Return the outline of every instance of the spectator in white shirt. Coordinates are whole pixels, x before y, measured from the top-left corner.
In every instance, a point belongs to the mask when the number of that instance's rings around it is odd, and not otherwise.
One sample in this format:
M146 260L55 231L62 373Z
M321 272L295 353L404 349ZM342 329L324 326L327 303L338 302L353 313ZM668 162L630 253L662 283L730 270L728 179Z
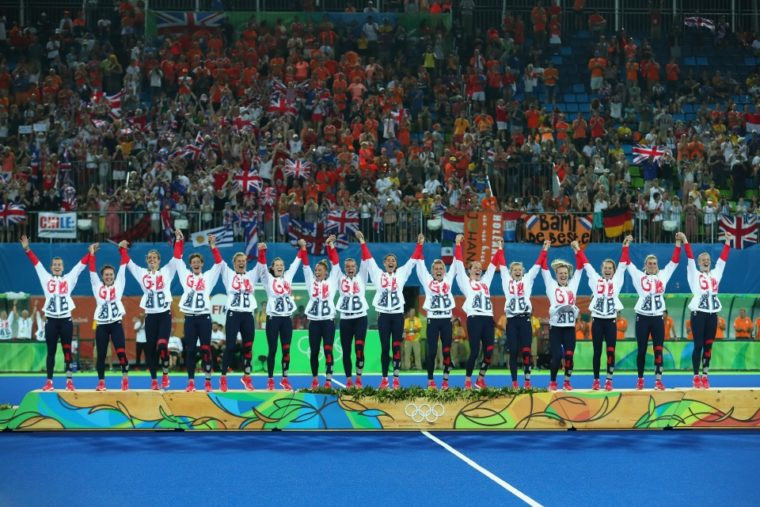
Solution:
M144 316L142 316L133 318L133 328L136 334L136 352L135 367L139 367L141 364L141 357L146 355L146 337L144 320Z
M26 340L30 340L32 335L33 320L28 310L23 310L19 316L15 303L12 312L16 314L17 330L14 337L17 339Z

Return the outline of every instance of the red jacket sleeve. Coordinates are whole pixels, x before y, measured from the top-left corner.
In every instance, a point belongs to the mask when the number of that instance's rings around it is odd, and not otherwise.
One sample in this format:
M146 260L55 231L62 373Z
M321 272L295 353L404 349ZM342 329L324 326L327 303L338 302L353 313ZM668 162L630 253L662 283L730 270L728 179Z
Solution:
M361 246L362 256L362 260L367 260L372 258L372 255L366 243L362 243Z
M88 253L83 256L80 262L83 264L87 265L89 261L90 255L89 251Z
M684 245L684 249L686 253L686 255L688 259L692 259L694 258L693 253L693 251L690 243L685 243Z
M581 270L579 269L583 269L584 264L589 262L583 250L579 250L576 254L576 269Z
M260 249L258 253L258 262L266 265L267 263L266 253L267 249Z
M423 252L423 245L418 243L417 244L413 253L412 258L413 259L424 259Z
M218 248L214 247L212 248L211 248L215 263L218 264L222 262L223 262L223 260Z
M88 259L89 269L90 272L96 272L96 259L94 255L88 255Z
M26 252L25 252L28 257L34 266L35 265L39 263L39 260L31 249Z
M729 253L731 248L729 244L724 243L724 245L720 255L720 260L721 258L724 262L727 261Z
M504 266L506 265L503 249L498 249L494 254L492 259L491 262L495 267Z
M305 266L309 265L308 252L307 250L303 249L299 249L298 257L300 257L302 262Z
M456 245L454 251L454 256L456 260L462 261L463 259L463 255L461 243L460 245Z
M544 267L546 263L547 253L547 251L542 249L538 258L535 263L537 265Z
M329 260L330 260L331 264L335 265L339 264L339 258L337 250L333 247L327 247L327 252Z
M184 248L184 241L182 240L177 240L174 244L174 257L182 260Z
M121 262L119 263L123 265L129 263L130 259L127 248L120 248Z
M620 263L624 263L629 264L631 263L629 255L629 246L623 246L621 253L620 262Z
M671 260L671 262L675 263L679 263L681 247L677 245L674 249L673 254Z

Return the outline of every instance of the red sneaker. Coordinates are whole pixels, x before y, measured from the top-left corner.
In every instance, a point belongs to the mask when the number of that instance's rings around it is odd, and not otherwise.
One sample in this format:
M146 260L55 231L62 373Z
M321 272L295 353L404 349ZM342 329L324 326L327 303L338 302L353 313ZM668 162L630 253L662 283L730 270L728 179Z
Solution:
M643 390L644 388L644 379L643 377L639 377L637 380L636 389L639 390Z
M512 383L512 388L515 389L519 389L519 384L517 380L513 380Z
M703 388L702 378L698 374L693 376L693 389L699 389Z
M658 390L664 391L666 389L663 383L660 379L657 379L655 383L655 389Z
M478 377L475 384L477 388L482 389L486 388L487 387L485 381L483 377Z
M73 383L73 379L69 378L67 378L65 391L71 391L71 392L75 391L75 388Z
M702 385L704 389L710 389L710 385L709 380L707 375L703 375L702 378Z
M464 389L467 390L471 390L472 388L472 382L470 378L466 378L465 381Z
M326 389L332 389L332 385L330 380L326 380L323 386Z
M563 384L563 390L568 391L572 391L573 389L569 380L565 380Z
M280 385L283 389L287 391L291 391L293 390L291 385L287 377L283 377L280 382Z
M228 388L228 384L226 375L221 375L223 376L220 376L219 384L219 388L221 392L227 392Z
M526 379L524 382L523 388L526 389L532 389L532 384L530 379Z
M314 378L312 381L311 386L311 390L317 390L319 387L319 382L317 378Z
M47 379L47 380L43 387L42 386L42 391L53 391L54 389L54 387L52 379Z
M449 384L448 380L444 379L442 382L441 389L444 390L448 390L449 388Z
M597 391L600 389L600 380L597 378L595 378L592 383L592 390Z
M437 390L437 386L435 380L432 379L428 381L428 389L435 390Z
M611 379L606 379L605 384L605 390L608 391L612 391L613 389L613 384Z
M379 389L388 389L389 387L389 382L387 378L383 377L379 386Z
M273 378L268 378L267 383L267 390L272 391L275 389L275 385L274 380Z
M99 392L105 392L107 389L105 383L106 382L102 379L100 379L95 390Z
M353 388L353 383L351 378L348 378L346 381L345 385L346 387L344 388L348 389Z
M394 377L393 380L392 385L394 390L396 390L400 389L400 381L398 377Z
M212 392L212 384L210 379L206 379L205 381L204 388L205 392Z
M163 374L161 384L162 389L168 389L170 385L170 381L169 376L168 374Z
M355 383L355 387L359 389L363 388L362 387L362 383L361 376L359 375L357 375Z
M555 381L550 381L549 386L549 391L557 391L557 382Z
M158 382L157 379L152 379L151 382L151 390L159 390Z
M195 384L194 379L188 379L187 385L185 389L186 392L195 392Z
M121 386L121 390L124 391L128 391L129 389L129 384L128 377L124 376L123 378L122 376Z
M254 389L250 375L244 375L241 377L241 381L246 391L253 391Z

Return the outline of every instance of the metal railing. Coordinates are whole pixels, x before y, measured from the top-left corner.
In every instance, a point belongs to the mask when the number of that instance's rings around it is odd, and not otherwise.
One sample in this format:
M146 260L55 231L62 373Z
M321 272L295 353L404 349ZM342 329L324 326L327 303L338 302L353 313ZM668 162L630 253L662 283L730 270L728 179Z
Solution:
M28 235L33 242L83 242L104 241L115 237L136 226L148 214L150 222L148 230L135 241L149 242L160 242L169 239L164 232L159 212L131 211L76 211L77 223L76 239L49 239L41 237L37 225L38 211L29 211L25 222L0 229L0 242L17 241L23 233ZM636 242L665 243L674 243L676 231L684 231L691 242L710 243L720 242L719 216L713 223L705 223L704 216L698 216L693 219L687 218L682 211L679 216L665 215L660 218L650 214L634 215L632 234ZM418 234L423 233L429 242L440 242L442 234L442 224L439 216L428 215L417 209L396 211L394 220L382 219L380 223L375 222L375 215L360 217L359 228L369 242L415 242ZM598 243L617 243L622 241L622 237L606 237L602 217L589 212L552 212L524 211L518 222L516 232L516 242L530 241L525 226L526 222L533 214L542 213L553 215L590 217L593 224L590 241ZM182 213L173 212L173 226L190 233L225 225L224 212L189 211ZM282 242L289 241L288 231L282 228L279 220L259 221L259 240ZM232 225L235 241L244 242L243 231L238 222ZM350 235L346 238L350 243L356 240Z

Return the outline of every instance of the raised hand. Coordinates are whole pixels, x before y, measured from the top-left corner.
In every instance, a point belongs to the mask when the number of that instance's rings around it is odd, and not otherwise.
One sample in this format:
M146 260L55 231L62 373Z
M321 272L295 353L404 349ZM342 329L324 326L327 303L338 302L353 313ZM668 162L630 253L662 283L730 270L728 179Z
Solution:
M266 250L267 248L267 247L266 243L261 242L257 244L258 250L259 251Z
M211 248L215 248L216 246L216 238L214 234L210 234L208 237L208 241L209 245Z
M22 235L20 239L20 243L22 247L26 252L30 249L29 244L29 240L27 236L26 235Z
M184 236L181 230L182 229L177 228L175 231L175 238L180 241L182 241L184 240Z
M577 240L572 242L571 243L570 245L574 252L577 253L580 249L580 247L578 242Z
M302 238L298 240L298 243L297 243L300 248L300 249L305 250L307 246L307 245L306 241Z
M462 234L458 234L455 239L455 244L460 246L463 240L463 236Z
M425 242L425 238L424 234L419 234L417 238L417 243L420 244L424 244Z
M633 240L633 239L632 235L629 235L625 237L623 241L623 246L629 246Z
M327 238L326 243L328 246L332 247L336 240L336 236L335 235L331 235Z
M550 249L551 245L551 240L545 240L543 244L543 249L544 251L548 251Z
M94 255L97 251L99 248L99 243L93 243L95 244L91 244L88 248L88 250L91 255Z
M731 234L727 232L726 231L724 238L725 236L725 244L730 245L731 242L734 238L735 237Z
M356 239L362 244L366 243L365 242L365 239L363 233L357 230L355 234Z
M126 240L122 240L118 245L119 248L127 249L129 245L128 241Z
M497 245L499 249L503 249L504 242L503 239L499 238L497 241Z

